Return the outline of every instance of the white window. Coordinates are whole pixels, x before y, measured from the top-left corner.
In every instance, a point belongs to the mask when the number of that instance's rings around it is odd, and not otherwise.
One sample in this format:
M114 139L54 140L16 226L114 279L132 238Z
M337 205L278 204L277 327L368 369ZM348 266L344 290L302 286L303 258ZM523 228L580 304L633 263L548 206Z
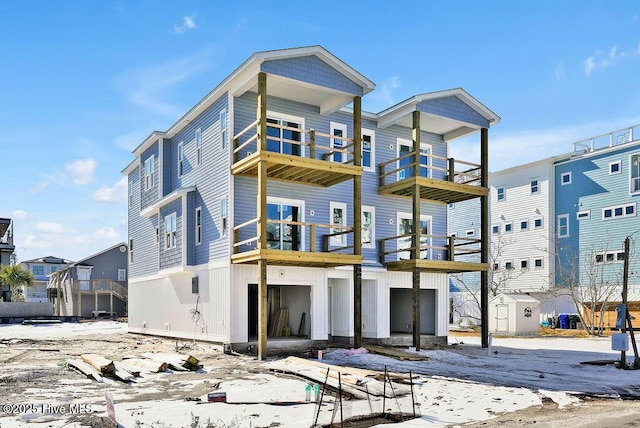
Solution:
M494 271L498 271L499 269L499 262L497 262L493 264L493 269Z
M131 237L129 240L129 262L132 263L133 263L134 259L133 246L133 240Z
M118 269L118 281L126 281L126 269Z
M413 168L411 165L414 161L414 157L409 154L414 151L413 146L413 141L401 138L397 138L397 158L398 156L397 167L399 170L397 173L397 179L402 180L413 176ZM424 177L431 177L431 161L432 147L430 144L422 143L420 145L420 159L419 176Z
M539 217L534 219L534 228L538 229L543 227L543 218L541 217Z
M430 234L432 217L425 215L420 215L420 259L431 259L431 252L430 248L431 244ZM412 214L407 213L397 212L398 236L407 235L413 233L413 223ZM397 249L412 248L412 236L405 236L397 240ZM412 256L410 251L398 252L398 260L409 260Z
M221 143L221 148L224 149L227 147L228 141L228 125L227 110L225 107L220 113L220 121Z
M165 249L170 249L175 248L177 243L176 240L177 218L177 215L174 211L172 214L165 216Z
M469 229L468 231L467 229L465 233L467 237L474 236L475 234L475 229Z
M225 236L227 235L228 225L228 212L227 199L225 195L220 201L221 224L221 236Z
M594 261L599 264L602 263L624 263L625 255L624 251L607 251L609 252L596 253L594 257Z
M557 236L560 237L568 237L569 235L569 214L562 214L557 216Z
M268 197L267 202L267 215L268 219L267 230L267 245L268 249L286 250L293 251L304 251L305 246L304 237L305 230L300 223L304 223L304 218L305 206L304 201L300 200L286 199L282 198ZM315 243L310 244L315 246Z
M529 266L528 265L528 259L524 259L520 260L520 266L521 270L527 270Z
M521 220L520 223L520 229L521 231L525 231L529 229L529 224L528 220Z
M636 216L636 203L617 206L603 208L603 220L626 217L631 216Z
M345 203L335 202L330 202L330 224L338 226L346 226L347 222L347 206ZM329 244L333 246L346 246L346 234L341 232L345 232L345 229L339 228L331 229L330 235L342 233L342 234L335 236L331 236L329 240Z
M492 225L492 234L496 235L499 234L500 229L499 225Z
M267 112L267 150L273 152L297 156L305 156L303 148L298 142L304 142L304 134L293 129L304 129L304 118L287 115L275 112Z
M618 161L610 163L609 164L609 175L621 174L621 162L619 159Z
M511 233L513 230L513 225L510 221L509 223L505 223L504 227L505 231L505 233Z
M505 269L507 270L511 270L515 267L513 267L513 262L511 261L506 261L505 264Z
M195 211L195 245L200 245L202 241L202 212L201 207L197 207Z
M505 200L506 195L505 188L503 187L498 187L496 188L497 192L497 201L501 201Z
M178 176L182 176L184 172L184 146L183 142L180 142L178 146Z
M371 206L362 206L362 230L361 234L363 248L376 248L375 237L375 208Z
M571 172L561 173L561 185L566 185L571 184L572 180L572 174Z
M334 122L330 122L330 136L341 137L339 138L330 138L330 147L333 149L340 149L348 144L341 138L346 138L347 134L347 125L345 124ZM346 161L347 159L345 154L341 152L336 152L331 155L331 159L333 162L342 163Z
M152 156L145 160L145 182L144 180L145 186L145 191L150 189L154 187L155 183L155 160L154 162L155 157Z
M534 260L534 268L539 269L543 268L543 260L542 258L538 258Z
M196 162L198 166L202 163L202 145L201 128L198 128L195 132L196 154Z
M591 218L590 217L590 210L583 210L577 212L576 215L577 220L582 220Z
M362 164L364 171L375 172L375 131L367 129L362 129Z
M537 178L536 179L532 179L530 183L531 194L535 194L539 193L539 182Z
M630 156L630 193L632 194L640 192L640 154L635 154Z
M129 204L129 207L133 207L134 191L134 184L133 182L129 182L129 196L128 200Z
M448 206L449 209L454 209L455 207L455 203L449 203Z

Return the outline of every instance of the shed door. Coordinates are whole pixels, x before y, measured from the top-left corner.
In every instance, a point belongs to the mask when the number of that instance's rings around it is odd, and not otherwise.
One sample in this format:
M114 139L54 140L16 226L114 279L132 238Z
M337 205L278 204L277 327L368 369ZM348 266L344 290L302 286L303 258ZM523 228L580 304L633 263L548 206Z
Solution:
M496 305L496 331L501 332L508 332L508 305L500 304L502 305Z

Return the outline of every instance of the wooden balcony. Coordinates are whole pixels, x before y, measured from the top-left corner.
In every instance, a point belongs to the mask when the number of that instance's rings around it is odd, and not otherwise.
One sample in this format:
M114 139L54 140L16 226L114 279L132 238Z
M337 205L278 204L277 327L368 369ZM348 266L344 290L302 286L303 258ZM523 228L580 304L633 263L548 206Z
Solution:
M316 131L269 123L268 128L281 136L267 136L268 147L277 146L280 151L270 150L257 150L258 132L247 138L248 133L257 129L258 121L256 120L233 138L233 150L234 160L231 170L232 174L257 177L259 162L267 162L267 178L328 187L353 178L362 175L363 170L361 166L355 166L353 161L354 149L353 139L340 136L334 136ZM285 138L288 135L296 138Z
M416 153L415 151L379 164L379 194L407 197L413 197L415 185L419 186L420 199L449 203L453 203L488 195L489 190L479 186L480 180L480 165L472 163L425 153L419 154L421 162L415 162ZM460 165L464 168L459 171L455 169ZM414 172L418 170L418 175Z
M241 230L258 223L258 219L254 219L234 227L234 253L231 257L232 263L241 264L254 264L261 260L266 261L270 264L284 266L313 267L333 267L358 264L362 264L363 259L361 255L353 255L353 246L338 246L330 248L329 239L334 236L352 234L352 228L343 226L290 221L268 220L268 223L277 227L279 233L287 234L285 229L292 230L296 228L296 234L304 235L305 239L301 239L301 248L294 248L298 245L291 244L293 240L290 236L286 241L280 241L279 236L277 240L272 236L267 242L267 248L257 249L258 235L239 241ZM320 247L316 239L316 231L319 227L334 232L323 235ZM282 246L290 246L292 249L283 249Z
M82 294L89 294L94 295L99 294L112 295L126 301L128 298L128 290L113 280L105 279L100 279L98 280L72 280L72 285L71 289L73 293Z
M401 245L400 240L412 239L413 234L406 234L386 238L379 240L379 249L380 263L390 271L412 271L416 268L423 272L448 273L454 273L484 271L488 271L488 264L474 261L463 260L462 257L480 253L479 244L481 240L478 239L421 234L420 241L420 258L411 258L415 247L411 245Z

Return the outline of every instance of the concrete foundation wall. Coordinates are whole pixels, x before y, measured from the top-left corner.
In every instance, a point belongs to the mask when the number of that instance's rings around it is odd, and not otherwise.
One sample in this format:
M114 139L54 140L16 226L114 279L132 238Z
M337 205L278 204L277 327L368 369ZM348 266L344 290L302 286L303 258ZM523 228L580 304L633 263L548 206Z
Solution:
M0 302L0 318L19 317L24 318L46 316L53 316L53 304L48 302Z

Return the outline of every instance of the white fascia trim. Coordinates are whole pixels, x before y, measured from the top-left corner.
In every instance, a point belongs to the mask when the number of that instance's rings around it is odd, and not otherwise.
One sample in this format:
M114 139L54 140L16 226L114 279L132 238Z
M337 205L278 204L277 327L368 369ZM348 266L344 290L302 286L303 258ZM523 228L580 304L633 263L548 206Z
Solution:
M123 175L127 176L132 173L135 169L139 168L140 163L140 159L141 158L137 157L127 165L121 172Z
M196 190L196 186L190 186L190 187L178 189L169 194L152 205L146 208L140 212L140 217L150 217L157 214L160 208L165 205L185 196L188 193Z
M134 149L132 153L136 156L140 156L145 150L155 142L156 142L160 139L167 137L166 133L158 131L153 131L143 142Z
M195 271L194 266L180 266L171 268L159 270L157 274L148 275L137 277L130 277L128 281L129 284L142 283L150 281L154 281L168 277L174 276L182 274L189 274Z

